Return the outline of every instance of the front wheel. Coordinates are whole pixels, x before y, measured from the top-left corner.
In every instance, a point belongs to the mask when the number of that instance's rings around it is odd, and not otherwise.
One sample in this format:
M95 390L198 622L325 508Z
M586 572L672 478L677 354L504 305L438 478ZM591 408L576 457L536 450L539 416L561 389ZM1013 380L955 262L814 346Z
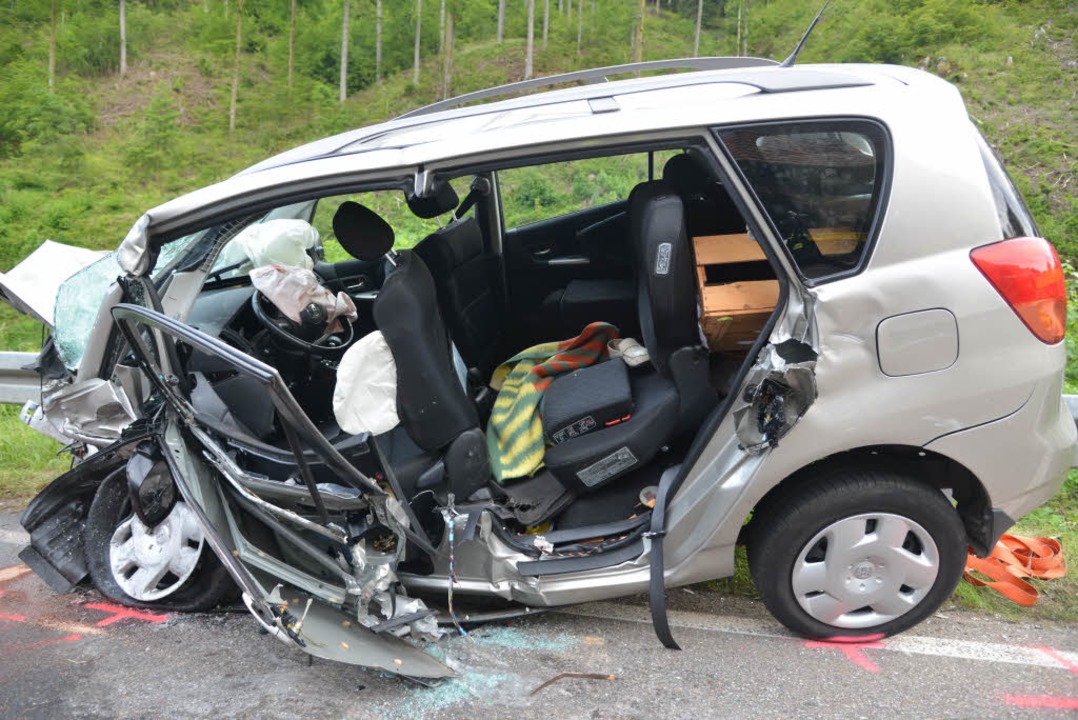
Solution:
M797 487L788 494L765 503L754 518L748 541L749 568L765 606L787 627L807 636L830 638L893 634L911 627L932 613L953 591L962 574L967 550L966 535L957 513L942 492L893 472L835 469Z
M177 501L169 514L153 529L146 527L132 510L126 481L125 468L121 468L107 477L98 488L88 513L84 530L84 544L88 570L95 587L110 600L128 605L189 612L207 610L236 596L236 587L228 573L206 542L193 513L183 501Z

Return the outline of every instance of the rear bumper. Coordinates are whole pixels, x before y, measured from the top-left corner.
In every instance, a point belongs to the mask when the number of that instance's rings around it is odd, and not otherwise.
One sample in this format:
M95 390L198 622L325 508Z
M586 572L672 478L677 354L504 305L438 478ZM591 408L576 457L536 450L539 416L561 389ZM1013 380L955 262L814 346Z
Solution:
M1069 469L1076 464L1078 432L1075 419L1060 393L1060 382L1038 382L1028 401L1014 413L995 421L946 435L927 444L925 448L953 459L969 469L984 485L994 510L1016 520L1043 503L1058 491Z

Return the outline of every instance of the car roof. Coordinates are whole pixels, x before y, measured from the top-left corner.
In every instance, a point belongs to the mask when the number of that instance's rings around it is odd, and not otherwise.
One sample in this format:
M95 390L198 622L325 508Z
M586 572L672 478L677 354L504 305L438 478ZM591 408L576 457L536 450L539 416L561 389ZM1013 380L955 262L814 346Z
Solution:
M480 118L497 117L499 128L530 124L565 115L565 105L587 103L589 115L623 109L608 102L631 95L661 94L665 91L709 85L743 86L753 94L770 94L857 87L875 84L888 75L872 65L780 67L772 61L755 58L710 58L737 61L742 67L699 71L620 80L552 90L475 106L455 107L456 102L482 98L492 91L481 91L419 109L386 122L349 131L306 144L262 161L240 173L245 174L333 155L361 152L379 147L408 145L410 137L426 137L415 130L440 126L445 130L480 128L484 131L490 126ZM525 89L528 83L514 83L502 87L510 91L520 88ZM543 79L568 82L575 73ZM672 115L679 111L675 106L668 106ZM446 104L450 109L440 110Z
M864 64L836 64L781 67L760 59L739 59L748 66L645 77L552 90L489 103L409 115L325 138L276 155L216 184L199 189L147 211L120 247L125 269L144 266L146 253L162 241L197 230L205 222L282 205L307 197L341 194L415 175L417 183L431 172L450 172L497 159L539 157L557 148L624 144L626 138L642 140L663 132L670 138L717 125L842 115L889 119L930 108L936 116L951 109L965 110L955 87L930 74L907 67Z

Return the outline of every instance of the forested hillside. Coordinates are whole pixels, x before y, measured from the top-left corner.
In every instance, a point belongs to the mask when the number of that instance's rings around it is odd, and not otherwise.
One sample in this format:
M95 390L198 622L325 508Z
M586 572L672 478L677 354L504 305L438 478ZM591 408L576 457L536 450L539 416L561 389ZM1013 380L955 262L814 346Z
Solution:
M817 8L802 0L479 0L5 0L0 8L0 269L8 269L46 238L94 248L113 248L143 209L229 175L271 153L325 135L376 121L439 98L499 83L597 65L693 55L697 39L697 10L702 9L698 46L699 55L748 54L782 59L790 52ZM953 81L966 97L972 115L1012 170L1045 233L1069 259L1078 259L1078 203L1074 130L1078 61L1074 40L1078 9L1074 2L1038 0L835 0L802 54L800 61L891 62L919 66ZM5 347L30 349L38 339L35 331L4 310L0 322ZM529 4L534 6L532 54L527 58ZM126 41L121 45L121 7Z

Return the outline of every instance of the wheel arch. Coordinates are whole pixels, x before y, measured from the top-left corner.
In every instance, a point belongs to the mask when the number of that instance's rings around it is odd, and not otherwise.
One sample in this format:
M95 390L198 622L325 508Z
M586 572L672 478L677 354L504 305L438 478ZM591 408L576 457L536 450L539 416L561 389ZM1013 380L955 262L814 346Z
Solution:
M858 448L834 454L802 467L788 475L760 498L744 521L738 542L744 542L754 519L767 511L768 506L779 501L794 489L812 481L821 475L840 471L846 468L860 470L880 470L900 473L915 481L923 483L942 491L948 491L965 530L969 544L978 555L986 555L995 543L994 520L990 498L983 484L968 468L951 458L916 446L894 445L877 445Z

